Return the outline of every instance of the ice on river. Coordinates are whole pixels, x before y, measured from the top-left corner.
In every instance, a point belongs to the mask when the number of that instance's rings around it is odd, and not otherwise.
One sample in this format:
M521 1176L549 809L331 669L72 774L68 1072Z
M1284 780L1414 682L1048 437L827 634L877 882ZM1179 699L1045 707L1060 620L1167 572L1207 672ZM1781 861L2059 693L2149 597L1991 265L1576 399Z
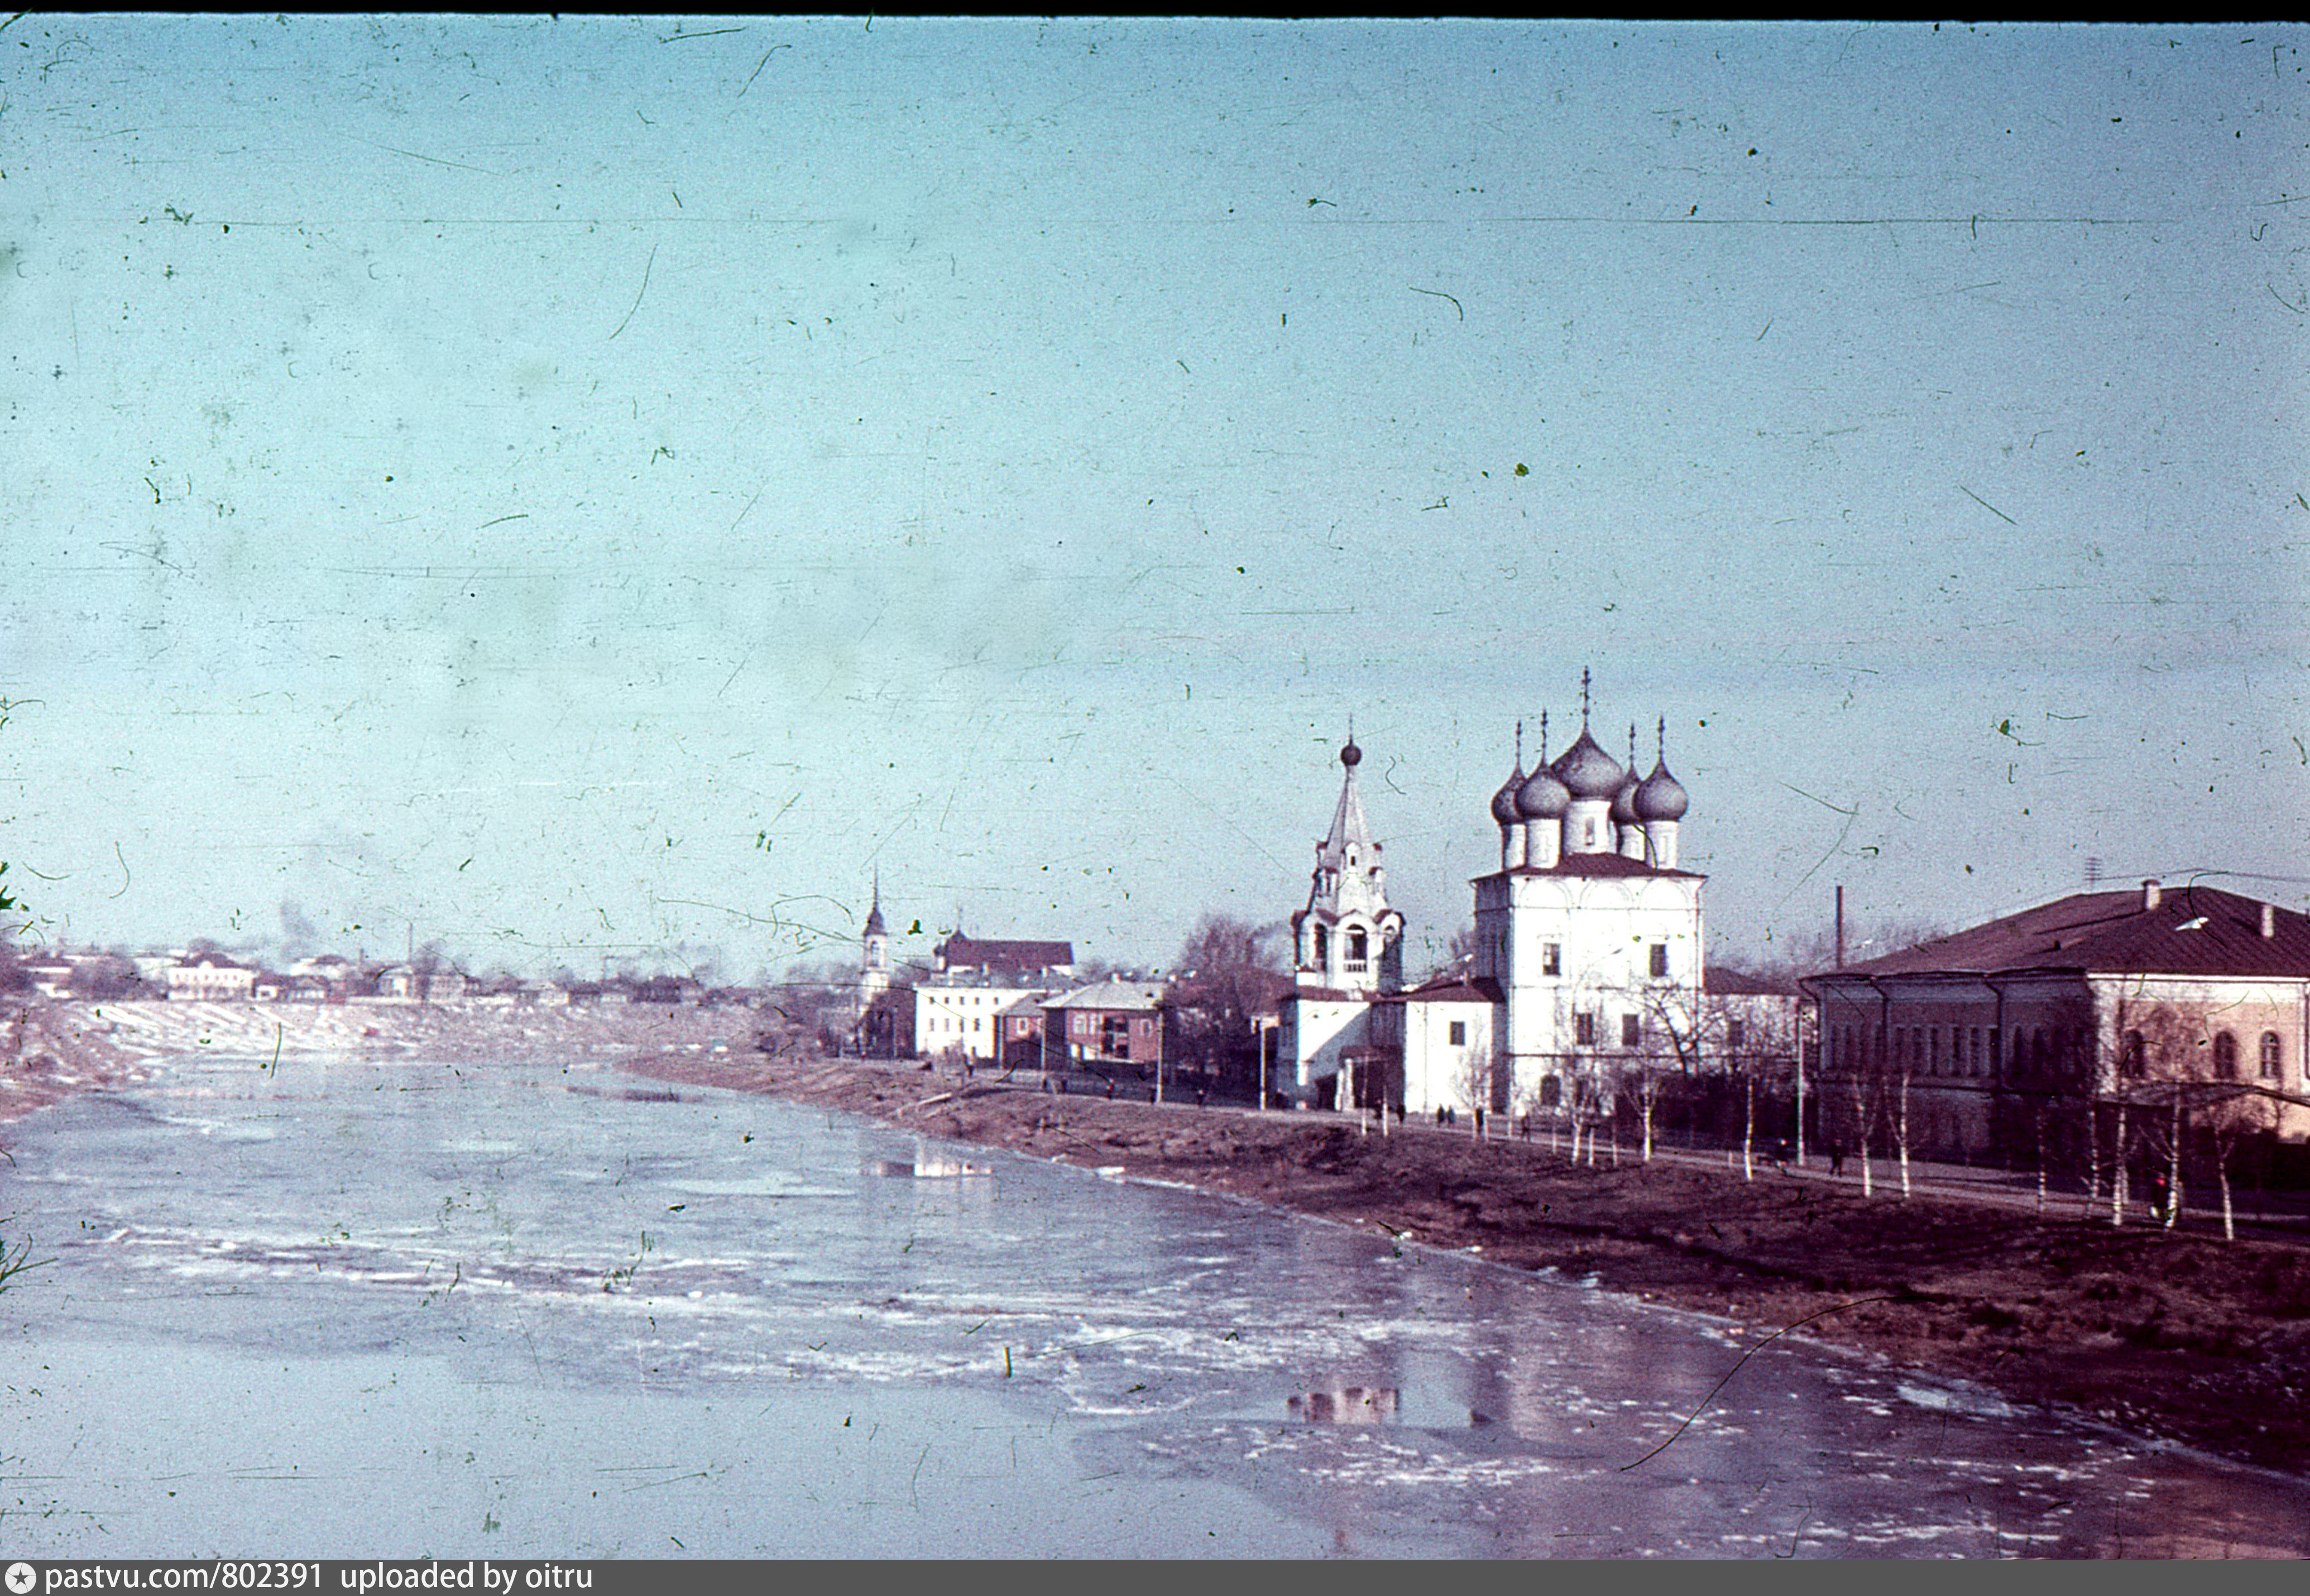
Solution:
M128 1092L77 1099L16 1127L8 1234L56 1261L0 1292L8 1442L0 1482L8 1556L779 1556L784 1555L1932 1556L2178 1550L2302 1553L2299 1484L2010 1408L1992 1395L1785 1340L1755 1353L1712 1321L1238 1203L918 1138L854 1117L708 1090L629 1096L553 1069L198 1057Z

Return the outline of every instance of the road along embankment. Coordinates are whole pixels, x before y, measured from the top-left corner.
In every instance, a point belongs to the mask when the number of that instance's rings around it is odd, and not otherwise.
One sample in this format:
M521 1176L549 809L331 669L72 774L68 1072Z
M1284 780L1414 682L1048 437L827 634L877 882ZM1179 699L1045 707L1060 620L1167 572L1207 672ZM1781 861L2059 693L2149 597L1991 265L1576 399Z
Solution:
M2071 1410L2135 1430L2298 1474L2310 1470L2310 1250L2287 1242L2219 1240L2032 1214L1958 1200L1867 1198L1822 1182L1640 1161L1633 1149L1578 1166L1544 1142L1489 1141L1420 1127L1384 1136L1337 1117L1112 1102L847 1063L638 1050L627 1067L664 1080L724 1087L855 1111L934 1135L1229 1193L1531 1270L1550 1270L1650 1300L1729 1317L1758 1339L1802 1324L1801 1334L1992 1387L2010 1401Z

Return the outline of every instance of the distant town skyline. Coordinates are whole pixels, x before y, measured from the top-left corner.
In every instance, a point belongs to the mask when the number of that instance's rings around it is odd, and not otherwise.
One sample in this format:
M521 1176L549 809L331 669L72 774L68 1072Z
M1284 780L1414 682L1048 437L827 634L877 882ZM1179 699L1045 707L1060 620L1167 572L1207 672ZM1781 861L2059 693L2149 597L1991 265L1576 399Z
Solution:
M899 958L948 932L1071 939L1085 958L1165 966L1203 912L1272 924L1303 904L1350 716L1411 970L1442 954L1498 846L1485 805L1547 709L1555 754L1577 733L1579 672L1594 668L1596 740L1651 766L1656 720L1689 799L1682 863L1704 874L1711 958L1759 958L1827 924L1838 881L1855 921L1969 924L2105 880L2208 880L2305 907L2304 545L2310 532L2310 169L2300 26L2055 27L18 14L0 29L0 854L43 939L134 946L290 937L348 952L432 941L468 967L534 973L657 949L713 950L731 979L854 951L877 870Z

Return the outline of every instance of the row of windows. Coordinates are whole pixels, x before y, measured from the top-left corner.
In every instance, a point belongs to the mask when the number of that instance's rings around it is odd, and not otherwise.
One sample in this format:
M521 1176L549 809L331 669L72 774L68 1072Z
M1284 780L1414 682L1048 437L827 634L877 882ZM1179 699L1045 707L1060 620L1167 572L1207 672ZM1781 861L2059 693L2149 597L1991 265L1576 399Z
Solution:
M2219 1080L2239 1080L2238 1041L2234 1033L2222 1029L2211 1037L2213 1077ZM2263 1031L2259 1039L2257 1065L2259 1079L2274 1081L2282 1079L2284 1058L2283 1040L2276 1031ZM2146 1074L2147 1051L2142 1032L2131 1029L2124 1033L2120 1057L2121 1072L2137 1079Z
M1996 1075L2003 1063L2017 1075L2043 1075L2066 1072L2094 1055L2094 1034L2085 1028L2014 1028L2009 1049L2001 1047L2001 1033L1993 1028L1949 1026L1874 1028L1845 1026L1833 1033L1839 1060L1864 1063L1872 1051L1880 1063L1920 1078L1984 1078ZM2210 1041L2214 1078L2239 1080L2238 1041L2233 1032L2217 1031ZM2283 1077L2284 1046L2279 1033L2264 1030L2258 1042L2258 1078L2274 1082ZM2135 1080L2146 1075L2147 1054L2142 1032L2129 1029L2121 1040L2120 1073Z
M1559 976L1562 973L1562 945L1556 942L1542 943L1541 950L1541 974L1545 976ZM1657 941L1649 946L1648 973L1654 977L1666 977L1671 974L1668 944ZM1503 953L1507 939L1504 932L1501 939Z
M1577 1011L1574 1016L1575 1044L1585 1048L1597 1045L1601 1027L1599 1015L1591 1011ZM1644 1039L1642 1016L1633 1013L1620 1015L1620 1044L1623 1047L1633 1048L1639 1046Z

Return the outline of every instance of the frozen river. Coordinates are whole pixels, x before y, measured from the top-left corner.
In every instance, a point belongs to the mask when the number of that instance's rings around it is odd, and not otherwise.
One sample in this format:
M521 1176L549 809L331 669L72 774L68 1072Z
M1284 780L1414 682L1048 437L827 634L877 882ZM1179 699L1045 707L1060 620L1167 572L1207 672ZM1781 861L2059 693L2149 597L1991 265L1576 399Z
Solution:
M1745 1338L1713 1322L1232 1202L929 1141L848 1116L707 1090L671 1092L595 1069L195 1058L126 1093L80 1098L12 1128L4 1233L55 1261L1 1291L0 1556L1793 1556L2305 1552L2304 1485L2004 1408L1992 1398L1783 1339L1749 1359L1673 1443L1642 1463L1741 1361Z

